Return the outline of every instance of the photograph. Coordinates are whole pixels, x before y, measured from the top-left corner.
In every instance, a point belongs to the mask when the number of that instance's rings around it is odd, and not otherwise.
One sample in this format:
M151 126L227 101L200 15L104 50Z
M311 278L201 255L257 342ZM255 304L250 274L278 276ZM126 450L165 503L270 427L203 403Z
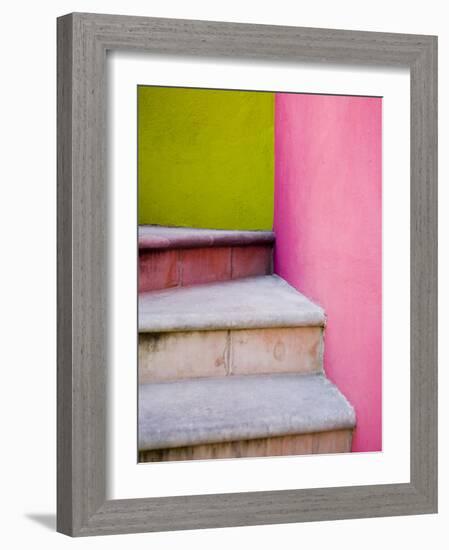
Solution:
M397 539L408 550L439 549L448 537L449 487L443 465L449 461L449 437L438 437L449 417L445 304L449 297L444 281L449 279L448 200L448 163L449 132L437 130L449 122L443 99L449 94L449 37L443 2L403 3L380 0L369 7L357 0L312 2L164 1L51 0L44 3L9 2L3 9L2 108L2 232L3 392L0 400L2 424L2 532L3 548L59 550L173 550L270 550L297 544L301 550L379 550Z
M382 451L382 97L266 91L157 86L144 84L137 85L137 136L138 356L138 463Z

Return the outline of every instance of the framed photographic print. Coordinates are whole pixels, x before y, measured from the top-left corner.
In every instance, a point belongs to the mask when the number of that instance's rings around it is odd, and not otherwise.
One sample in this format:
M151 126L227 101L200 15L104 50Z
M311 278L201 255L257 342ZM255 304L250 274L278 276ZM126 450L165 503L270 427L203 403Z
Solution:
M436 326L437 37L74 13L58 19L58 531L74 536L264 524L437 512L437 394Z

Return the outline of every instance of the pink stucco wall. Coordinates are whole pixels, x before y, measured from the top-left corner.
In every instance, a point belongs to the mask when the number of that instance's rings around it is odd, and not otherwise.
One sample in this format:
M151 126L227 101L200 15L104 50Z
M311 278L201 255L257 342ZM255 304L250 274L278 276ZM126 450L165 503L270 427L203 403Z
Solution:
M327 315L324 363L325 371L356 408L357 426L353 443L353 451L379 451L382 445L381 418L381 128L381 98L289 94L277 94L275 108L275 201L274 228L276 235L275 271L292 285L325 308Z

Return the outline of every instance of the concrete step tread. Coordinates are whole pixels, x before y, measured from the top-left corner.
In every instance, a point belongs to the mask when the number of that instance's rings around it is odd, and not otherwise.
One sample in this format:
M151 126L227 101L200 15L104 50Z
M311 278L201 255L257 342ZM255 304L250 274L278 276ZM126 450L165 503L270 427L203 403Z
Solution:
M219 246L232 246L270 244L274 243L275 237L273 231L245 231L204 229L177 227L168 227L148 225L140 225L138 229L138 237L139 249L163 249L208 247Z
M273 275L248 278L194 286L139 293L139 332L159 332L261 328L307 326L325 326L325 314L323 309L312 302L278 276Z
M204 378L139 385L139 450L161 449L298 434L322 432L331 430L352 429L355 425L355 413L353 408L337 388L322 374L280 374L274 375L231 376L222 378Z

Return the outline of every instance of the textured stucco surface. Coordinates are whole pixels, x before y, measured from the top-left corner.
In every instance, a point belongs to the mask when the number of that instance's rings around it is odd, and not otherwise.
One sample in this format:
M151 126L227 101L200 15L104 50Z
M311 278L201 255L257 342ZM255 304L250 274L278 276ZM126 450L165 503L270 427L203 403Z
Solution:
M139 450L154 449L258 438L318 432L353 428L355 424L355 415L352 407L336 387L322 375L282 374L283 375L238 376L219 378L207 378L139 385Z
M275 231L276 235L275 272L312 300L324 307L327 317L324 352L324 371L354 405L357 413L357 428L354 434L353 451L379 451L382 447L381 386L382 352L381 328L382 298L381 280L382 274L381 224L382 220L381 138L382 102L381 98L327 96L300 94L276 94L276 120Z
M138 155L139 223L212 228L253 230L272 229L273 214L274 158L274 93L138 86Z

